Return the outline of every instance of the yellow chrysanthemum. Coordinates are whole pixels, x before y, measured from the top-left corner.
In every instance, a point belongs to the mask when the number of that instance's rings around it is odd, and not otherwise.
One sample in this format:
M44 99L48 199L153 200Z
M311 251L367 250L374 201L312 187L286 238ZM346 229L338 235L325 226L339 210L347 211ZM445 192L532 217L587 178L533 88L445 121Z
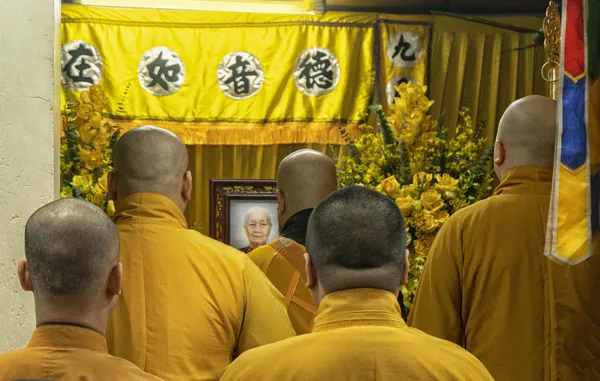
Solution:
M93 111L93 107L90 104L86 103L80 103L77 105L76 112L77 118L84 120L88 120L90 118Z
M73 197L72 187L68 186L64 186L61 190L61 196L62 198L66 198Z
M412 204L414 200L410 197L400 197L395 200L395 201L397 205L400 209L402 212L404 217L408 217L412 212Z
M419 256L426 257L429 253L434 240L435 236L431 235L424 235L419 238L415 243L415 250L417 255Z
M429 189L433 178L433 175L425 172L417 172L413 177L413 186L418 187L422 187L425 189Z
M430 212L435 212L443 208L444 204L440 194L434 189L429 189L421 195L421 200L420 198L421 203L425 209Z
M89 192L93 185L93 180L91 175L76 175L75 177L74 175L72 182L73 186L77 187L80 192L83 193L89 193Z
M112 217L114 215L115 211L115 206L113 201L111 199L108 203L107 210L107 214Z
M393 198L397 197L400 190L400 185L395 176L390 176L382 181L381 185L381 189L382 189L384 193Z
M434 213L434 215L436 222L440 225L441 225L447 221L449 217L449 213L445 210L439 210Z
M424 233L433 233L437 229L439 225L436 220L434 216L430 213L422 213L419 217L416 222L416 227L419 232Z
M437 174L435 177L436 181L435 188L441 192L453 192L457 190L459 181L453 178L449 174L445 173L441 175Z
M100 134L99 134L95 136L92 141L92 145L95 146L93 147L100 150L107 146L108 142L106 135Z
M99 151L95 150L82 150L80 151L81 161L87 170L92 171L102 165L103 160L102 156Z
M79 135L82 142L86 144L91 144L91 143L98 133L98 130L94 128L88 123L83 123L79 128Z

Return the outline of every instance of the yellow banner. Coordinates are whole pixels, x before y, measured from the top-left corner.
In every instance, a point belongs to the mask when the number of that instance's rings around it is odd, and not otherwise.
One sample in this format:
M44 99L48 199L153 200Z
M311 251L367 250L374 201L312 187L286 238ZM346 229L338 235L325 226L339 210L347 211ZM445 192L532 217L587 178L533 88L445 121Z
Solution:
M381 102L387 112L387 107L393 103L393 99L398 96L394 87L404 82L411 82L427 86L428 81L429 69L428 65L432 31L432 23L424 22L412 22L381 19L379 23L380 27L380 50L379 54L380 64Z
M80 91L100 81L109 95L109 118L118 120L120 125L126 129L146 124L154 124L174 131L188 144L222 145L227 144L344 143L338 129L343 126L351 135L357 135L362 113L372 101L375 88L374 62L376 15L368 14L334 13L318 16L244 14L71 6L64 6L62 12L62 81L73 90Z

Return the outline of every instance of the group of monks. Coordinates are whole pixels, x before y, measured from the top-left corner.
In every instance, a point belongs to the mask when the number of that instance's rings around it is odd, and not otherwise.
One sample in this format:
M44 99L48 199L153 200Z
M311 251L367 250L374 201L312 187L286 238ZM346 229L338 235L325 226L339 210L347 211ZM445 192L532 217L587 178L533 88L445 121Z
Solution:
M493 196L457 212L443 225L432 247L407 324L402 317L397 299L409 267L404 217L394 202L385 195L359 186L337 189L336 168L331 158L311 150L295 151L280 163L277 175L279 238L247 254L188 229L183 213L192 194L192 179L185 145L174 134L153 126L140 127L124 134L113 148L114 169L109 175L109 195L117 207L112 221L94 205L78 199L62 199L43 206L30 217L25 228L25 259L19 263L18 273L22 288L34 294L37 327L27 348L0 355L0 381L33 380L225 380L277 381L308 380L422 380L509 381L600 380L600 262L596 257L575 266L561 266L543 256L546 222L550 200L556 124L556 102L540 96L529 96L511 104L499 123L493 163L500 182Z

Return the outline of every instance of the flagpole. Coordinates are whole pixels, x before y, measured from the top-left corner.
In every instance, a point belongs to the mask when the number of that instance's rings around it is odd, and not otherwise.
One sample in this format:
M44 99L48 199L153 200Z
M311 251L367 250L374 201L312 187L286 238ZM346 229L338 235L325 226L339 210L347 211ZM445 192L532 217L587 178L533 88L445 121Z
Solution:
M544 47L546 55L546 62L543 66L541 72L543 78L549 85L549 95L551 98L556 100L558 96L558 86L560 46L561 35L560 14L556 0L550 0L549 4L547 8L543 26L544 38Z

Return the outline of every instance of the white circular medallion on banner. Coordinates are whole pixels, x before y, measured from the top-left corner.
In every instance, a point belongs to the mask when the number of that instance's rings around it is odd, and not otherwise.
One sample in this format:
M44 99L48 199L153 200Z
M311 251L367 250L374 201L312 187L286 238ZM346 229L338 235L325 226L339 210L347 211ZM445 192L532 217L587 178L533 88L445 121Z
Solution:
M72 90L77 91L86 91L91 85L98 84L102 78L103 72L103 67L102 58L98 50L94 46L87 42L80 40L76 40L63 45L61 49L61 81Z
M173 94L179 90L184 82L186 74L184 63L177 53L167 47L161 46L157 46L148 50L143 54L138 67L138 77L140 85L147 91L156 96L167 96Z
M217 76L220 88L224 94L230 98L237 100L243 100L251 97L260 91L264 82L264 72L260 62L253 54L243 51L238 51L227 54L220 63L217 72Z
M303 51L295 63L293 74L295 83L298 89L307 96L319 96L327 94L334 90L339 81L340 75L340 66L338 61L331 51L323 48L310 48Z
M396 90L395 87L401 84L410 82L414 84L420 84L414 77L405 75L399 75L394 77L387 83L386 88L386 99L388 105L392 105L395 98L400 97Z
M422 39L417 33L410 31L401 31L390 38L386 46L386 52L387 56L392 62L396 66L403 68L407 68L415 66L419 62L423 55Z

